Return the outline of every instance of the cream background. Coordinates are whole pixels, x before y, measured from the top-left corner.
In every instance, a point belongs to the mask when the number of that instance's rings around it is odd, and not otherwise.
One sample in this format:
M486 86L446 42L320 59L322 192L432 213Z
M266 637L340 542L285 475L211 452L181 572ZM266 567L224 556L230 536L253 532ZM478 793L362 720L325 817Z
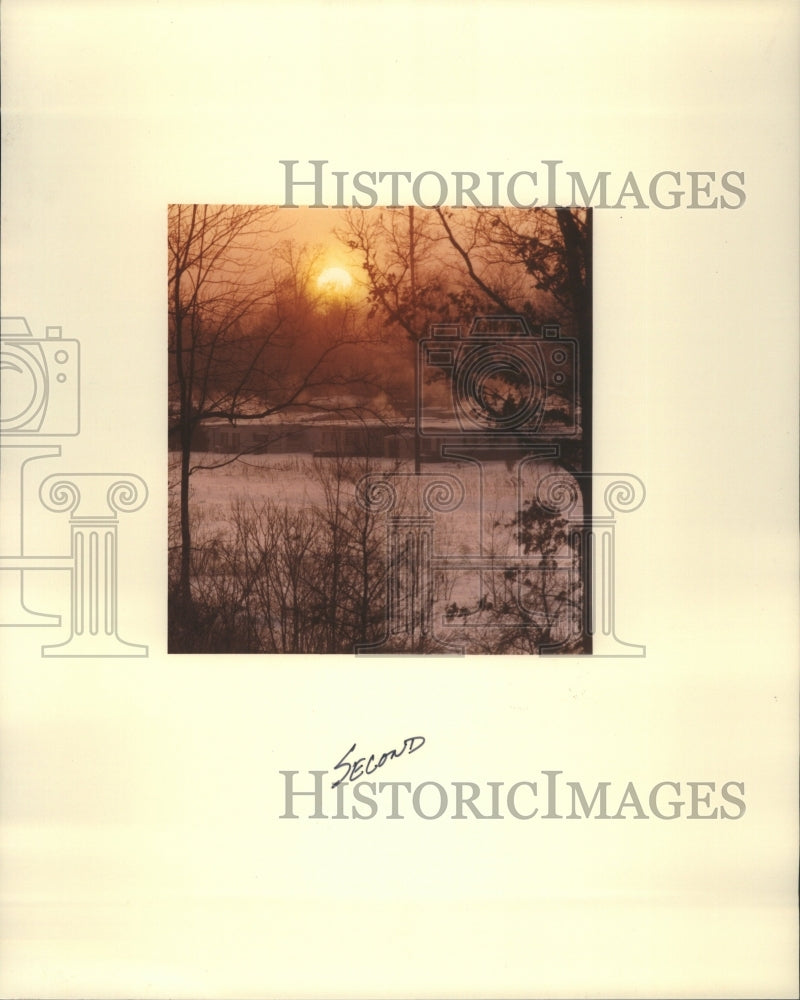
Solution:
M36 335L54 323L81 340L83 433L42 471L130 471L147 480L151 500L120 526L120 634L151 646L148 660L47 661L38 653L57 630L3 629L2 650L2 888L0 992L11 997L229 997L281 995L796 996L797 693L797 6L789 2L474 4L47 2L3 0L3 315L26 315ZM337 169L540 170L542 158L558 158L590 179L597 171L744 170L748 202L740 211L597 211L595 469L636 473L647 484L647 503L618 524L618 628L621 638L647 644L646 660L293 660L166 657L165 226L169 201L281 202L283 159L327 158ZM581 781L744 780L748 810L741 822L322 823L282 821L281 770L331 766L349 742L376 749L414 732L428 745L390 777L412 780L523 780L549 767ZM39 513L42 533L65 539L64 521Z

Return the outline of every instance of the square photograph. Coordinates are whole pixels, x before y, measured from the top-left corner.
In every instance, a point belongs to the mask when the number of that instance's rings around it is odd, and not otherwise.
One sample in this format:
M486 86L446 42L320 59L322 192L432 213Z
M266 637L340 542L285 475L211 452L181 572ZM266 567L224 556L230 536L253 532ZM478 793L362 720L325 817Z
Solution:
M584 654L592 652L590 511L591 507L592 235L589 208L329 208L182 204L169 206L168 222L169 474L169 650L174 653L431 654Z

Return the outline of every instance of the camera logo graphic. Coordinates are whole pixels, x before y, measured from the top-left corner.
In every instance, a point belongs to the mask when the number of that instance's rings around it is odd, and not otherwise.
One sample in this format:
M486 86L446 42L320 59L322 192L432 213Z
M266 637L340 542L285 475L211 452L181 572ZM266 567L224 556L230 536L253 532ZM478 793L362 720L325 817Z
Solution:
M60 327L47 327L45 339L34 337L25 319L21 317L3 318L0 330L0 435L70 436L79 434L79 341L72 339L62 339Z
M552 437L575 437L580 433L577 399L578 369L578 343L573 339L561 337L559 325L544 325L533 332L523 316L487 316L475 318L466 337L458 325L433 325L430 336L419 341L418 355L420 390L418 406L418 426L420 435L437 436L450 432L471 435L525 434Z

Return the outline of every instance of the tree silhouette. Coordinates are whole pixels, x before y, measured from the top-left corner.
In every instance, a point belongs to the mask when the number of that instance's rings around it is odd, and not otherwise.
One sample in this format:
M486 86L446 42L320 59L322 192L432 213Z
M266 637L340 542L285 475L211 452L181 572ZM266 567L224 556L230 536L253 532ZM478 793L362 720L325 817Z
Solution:
M315 311L311 306L310 281L311 261L299 258L290 244L278 242L281 234L279 208L258 206L172 205L168 217L169 379L169 427L180 457L178 521L180 526L179 602L185 614L190 614L192 534L189 498L191 474L198 468L214 467L237 459L238 454L204 467L192 463L201 423L215 417L235 422L260 420L282 411L305 409L331 410L338 404L329 402L335 392L369 382L366 372L357 370L352 349L366 338L348 304Z

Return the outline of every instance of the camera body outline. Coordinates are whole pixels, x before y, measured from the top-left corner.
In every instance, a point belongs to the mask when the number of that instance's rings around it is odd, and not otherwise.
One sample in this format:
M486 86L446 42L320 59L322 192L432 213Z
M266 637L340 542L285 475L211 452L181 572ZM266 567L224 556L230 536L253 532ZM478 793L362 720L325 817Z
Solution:
M465 336L461 324L434 324L418 345L419 395L417 402L417 432L424 437L458 436L473 439L523 435L547 438L575 438L581 434L578 403L579 347L576 339L562 337L560 324L544 324L534 333L523 316L476 316ZM435 394L425 376L432 371L443 373L449 382L446 413L442 413L441 396L435 401L430 398Z
M74 436L80 434L80 345L77 339L63 339L61 327L47 327L45 338L34 337L24 317L3 317L0 329L0 435L25 437Z

